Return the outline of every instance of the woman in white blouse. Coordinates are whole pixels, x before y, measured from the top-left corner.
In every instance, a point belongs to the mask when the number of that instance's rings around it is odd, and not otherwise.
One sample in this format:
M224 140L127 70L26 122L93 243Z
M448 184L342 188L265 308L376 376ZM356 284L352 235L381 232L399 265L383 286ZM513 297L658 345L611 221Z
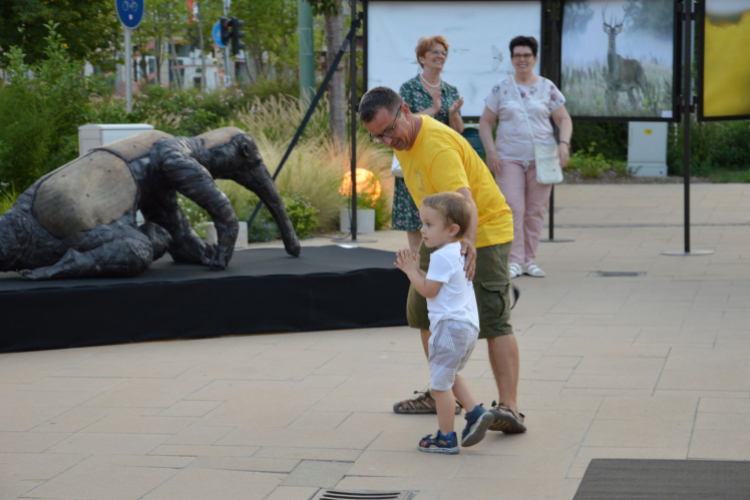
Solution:
M572 121L564 105L565 98L551 81L535 74L533 70L538 60L538 42L532 37L519 36L510 41L510 50L515 73L497 84L485 100L486 106L480 119L480 136L487 155L487 165L494 174L498 185L513 213L514 237L509 262L509 270L511 279L523 274L535 277L545 277L545 272L535 264L536 251L542 230L552 184L537 184L534 150L529 128L524 113L524 104L536 144L554 144L555 139L550 117L554 120L560 131L559 152L561 168L565 168L569 159L569 145L572 132ZM493 145L492 128L497 122L497 136Z

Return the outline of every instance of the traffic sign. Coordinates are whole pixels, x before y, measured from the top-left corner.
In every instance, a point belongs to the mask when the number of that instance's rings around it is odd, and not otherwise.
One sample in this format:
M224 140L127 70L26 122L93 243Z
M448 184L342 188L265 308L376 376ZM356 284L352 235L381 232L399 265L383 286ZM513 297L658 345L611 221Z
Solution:
M145 9L145 0L115 0L118 16L123 25L128 28L133 29L139 25L143 17Z
M213 39L216 44L217 45L222 48L226 47L226 46L222 41L221 31L222 31L221 21L217 22L213 29L212 34Z

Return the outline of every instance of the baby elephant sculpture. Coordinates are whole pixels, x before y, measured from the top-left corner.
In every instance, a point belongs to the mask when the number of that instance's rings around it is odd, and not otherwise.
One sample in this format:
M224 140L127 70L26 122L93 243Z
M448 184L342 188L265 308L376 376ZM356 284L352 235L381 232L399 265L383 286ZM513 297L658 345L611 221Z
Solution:
M256 193L270 211L280 229L286 252L296 257L300 252L300 245L281 198L251 136L229 126L193 138L177 137L158 131L149 131L99 147L43 177L19 196L13 208L0 218L0 272L17 271L27 279L38 280L61 278L124 277L139 275L166 252L178 263L201 264L216 269L224 269L231 259L238 232L238 220L227 197L216 186L214 179L230 179ZM178 205L178 192L195 202L207 211L216 226L218 243L210 246L192 230L187 218ZM145 223L138 228L136 221L137 209L144 215Z

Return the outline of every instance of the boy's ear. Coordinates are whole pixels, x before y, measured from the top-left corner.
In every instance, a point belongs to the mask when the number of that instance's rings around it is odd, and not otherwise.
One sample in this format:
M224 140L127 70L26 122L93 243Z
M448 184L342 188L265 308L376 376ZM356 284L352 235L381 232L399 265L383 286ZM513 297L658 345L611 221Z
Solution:
M456 236L460 231L460 227L458 224L454 223L449 226L449 232L450 236L455 238Z

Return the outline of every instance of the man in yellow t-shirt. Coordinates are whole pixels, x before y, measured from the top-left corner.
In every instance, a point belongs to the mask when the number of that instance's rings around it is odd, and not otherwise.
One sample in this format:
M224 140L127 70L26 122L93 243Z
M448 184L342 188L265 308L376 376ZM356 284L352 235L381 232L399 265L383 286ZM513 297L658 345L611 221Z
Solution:
M372 140L393 148L402 169L407 187L418 208L426 196L451 190L462 195L470 203L472 214L471 223L461 242L467 277L473 281L480 319L480 338L487 338L491 365L499 392L498 402L491 410L496 418L490 429L511 433L525 432L524 415L517 410L517 390L519 371L519 356L518 345L510 323L510 284L508 260L513 237L512 214L490 171L471 145L458 133L428 116L414 114L395 91L386 87L375 87L363 96L359 106L360 117ZM428 342L430 337L426 300L411 286L407 304L407 319L411 327L420 329L425 353L429 356ZM395 413L435 413L435 403L427 390L416 398L399 402L394 407ZM421 268L427 271L431 251L422 244L419 251Z

